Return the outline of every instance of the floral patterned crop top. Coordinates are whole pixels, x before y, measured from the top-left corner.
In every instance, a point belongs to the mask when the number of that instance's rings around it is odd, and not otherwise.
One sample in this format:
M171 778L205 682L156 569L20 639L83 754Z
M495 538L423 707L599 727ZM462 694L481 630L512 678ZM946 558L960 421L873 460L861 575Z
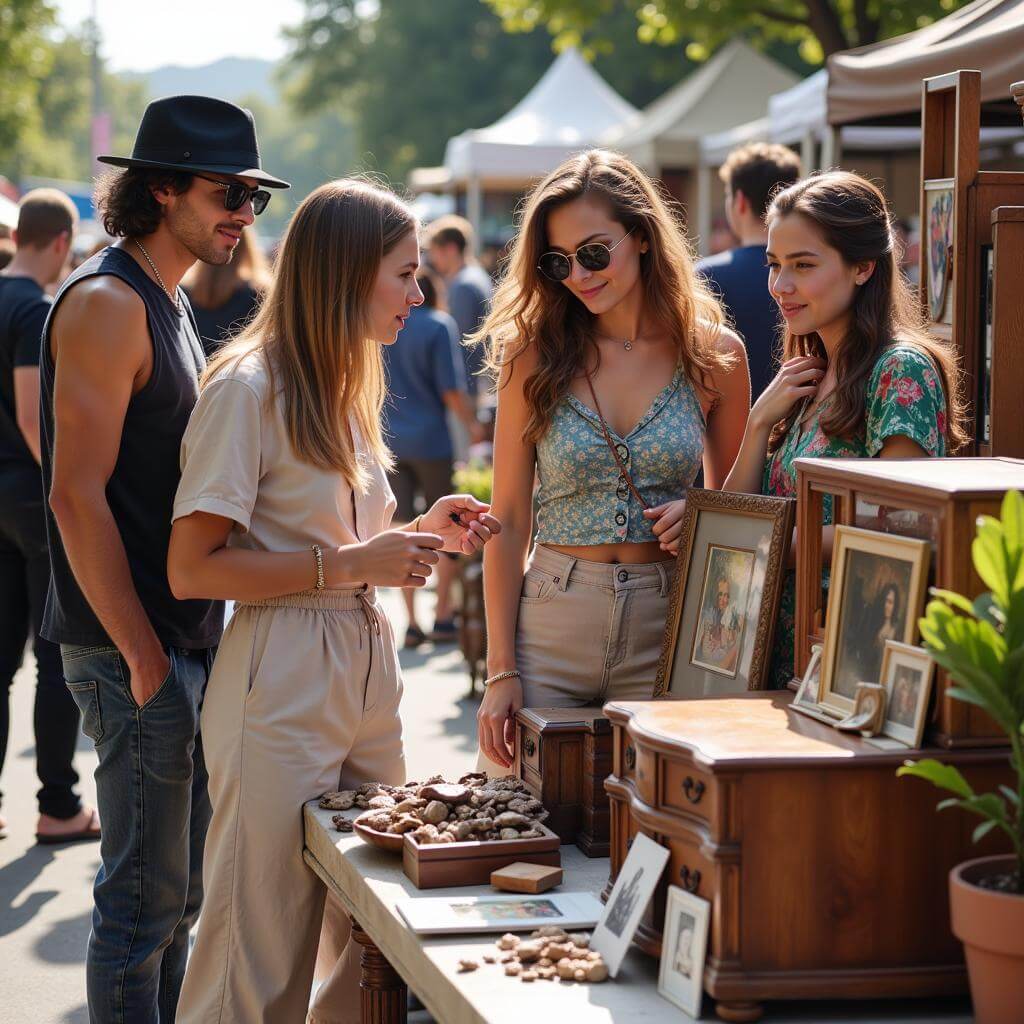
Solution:
M596 413L570 393L558 403L550 427L535 448L539 483L537 498L537 543L572 546L653 541L657 539L610 452ZM636 426L623 438L608 426L619 455L649 508L684 496L701 467L706 427L702 408L680 365L670 383L656 397Z

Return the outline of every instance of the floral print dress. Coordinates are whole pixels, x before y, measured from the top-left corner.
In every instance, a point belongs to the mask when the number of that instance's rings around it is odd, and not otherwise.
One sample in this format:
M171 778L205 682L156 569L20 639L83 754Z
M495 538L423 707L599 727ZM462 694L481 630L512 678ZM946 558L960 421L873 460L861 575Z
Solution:
M862 434L854 439L827 436L822 429L820 420L830 401L826 398L807 421L794 423L778 448L767 460L762 491L774 496L796 497L796 470L793 464L797 458L869 458L879 454L887 438L902 435L916 442L929 456L940 457L945 454L946 398L940 376L930 356L912 345L896 343L883 351L872 372L866 392L867 400L865 423ZM772 661L767 686L777 689L785 687L793 676L795 633L795 573L789 572L784 582L777 623ZM831 495L825 495L822 520L826 526L832 522ZM823 587L828 588L828 570L823 573Z

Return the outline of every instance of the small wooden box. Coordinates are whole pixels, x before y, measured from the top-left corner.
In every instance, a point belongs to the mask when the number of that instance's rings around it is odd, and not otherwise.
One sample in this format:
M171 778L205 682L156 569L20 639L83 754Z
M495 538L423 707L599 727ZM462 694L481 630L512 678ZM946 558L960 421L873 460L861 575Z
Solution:
M537 826L546 833L542 837L508 840L472 841L443 844L419 844L406 833L403 846L403 870L416 887L421 889L489 884L492 872L519 861L557 867L561 866L560 851L561 840L555 833L543 826Z
M531 894L540 894L562 883L563 879L562 868L522 862L516 862L505 867L492 872L490 879L492 886L503 891Z
M824 641L825 605L822 584L822 513L825 494L833 497L833 523L926 540L932 545L932 585L974 598L987 589L973 569L971 550L979 514L998 516L1004 493L1010 489L1024 490L1024 460L997 458L958 458L899 460L829 458L796 460L798 485L796 631L794 657L797 677L803 676L813 645ZM980 707L947 697L951 683L944 671L937 672L935 701L926 736L930 741L947 748L1005 745L1005 735Z
M566 843L575 843L586 856L603 857L609 854L610 812L603 781L612 771L612 743L611 728L600 707L575 708L522 708L516 715L516 755L515 772L539 798L550 815L546 823Z

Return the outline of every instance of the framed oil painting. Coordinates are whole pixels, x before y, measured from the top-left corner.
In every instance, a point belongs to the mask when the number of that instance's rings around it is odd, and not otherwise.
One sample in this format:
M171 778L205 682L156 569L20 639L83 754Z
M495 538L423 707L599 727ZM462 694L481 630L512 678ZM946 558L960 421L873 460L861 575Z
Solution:
M688 492L677 565L653 696L677 699L737 692L763 688L770 659L785 562L792 529L795 502L791 499L715 491L693 488Z
M880 680L887 690L886 712L882 733L913 748L920 746L924 730L926 714L935 667L935 663L924 649L888 640L883 655Z
M881 679L883 655L887 641L894 640L908 645L914 641L925 595L931 546L927 541L876 532L840 525L835 528L835 535L830 593L826 618L820 701L834 712L849 714L854 710L858 682L878 683Z

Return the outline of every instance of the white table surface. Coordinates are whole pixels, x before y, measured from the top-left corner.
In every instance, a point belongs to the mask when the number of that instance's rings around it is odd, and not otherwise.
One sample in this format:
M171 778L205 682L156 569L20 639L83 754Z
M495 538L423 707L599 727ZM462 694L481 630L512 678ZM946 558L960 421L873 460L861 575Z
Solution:
M538 980L528 984L504 974L503 964L483 964L483 954L501 955L495 945L497 934L423 936L413 933L395 908L398 901L410 897L458 897L496 892L489 885L418 890L403 872L401 855L366 845L355 833L337 833L332 824L333 811L320 810L313 801L305 806L306 860L342 901L439 1024L603 1024L607 1022L681 1022L691 1018L657 993L657 962L634 948L626 957L616 978L594 985ZM764 1020L782 1024L814 1022L866 1022L885 1024L970 1024L972 1019L965 1000L766 1003ZM572 844L560 847L564 879L557 891L587 891L599 896L608 878L609 863L606 858L587 858ZM477 959L482 965L475 972L457 973L459 959ZM705 995L702 1019L715 1020L714 1001Z

